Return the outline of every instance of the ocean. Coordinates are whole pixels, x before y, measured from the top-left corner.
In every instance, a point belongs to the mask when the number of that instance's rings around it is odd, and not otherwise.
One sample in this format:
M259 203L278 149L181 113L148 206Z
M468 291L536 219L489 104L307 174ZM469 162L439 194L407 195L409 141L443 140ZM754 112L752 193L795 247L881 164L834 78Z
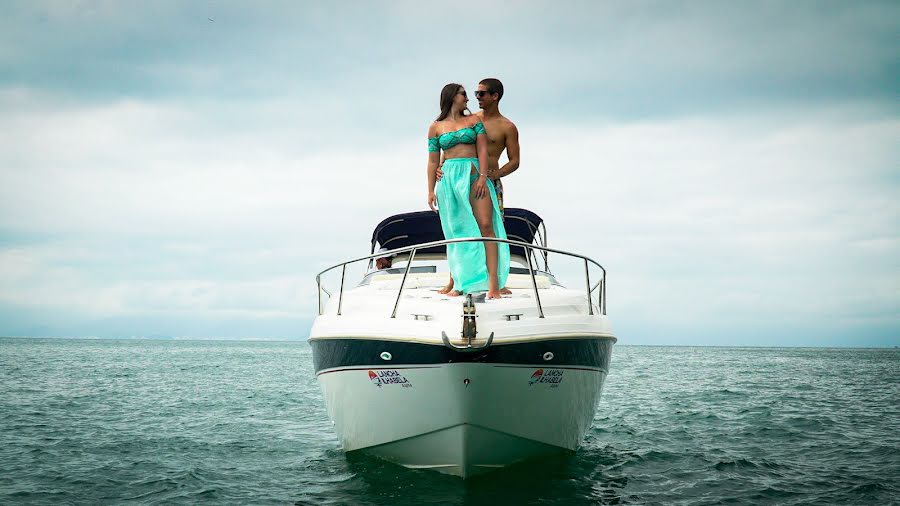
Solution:
M887 349L823 349L615 346L609 376L591 429L576 454L526 463L466 481L426 471L412 471L373 458L343 454L326 415L307 342L27 339L1 338L0 343L0 495L1 504L256 504L347 505L663 504L668 505L735 504L900 504L900 351Z

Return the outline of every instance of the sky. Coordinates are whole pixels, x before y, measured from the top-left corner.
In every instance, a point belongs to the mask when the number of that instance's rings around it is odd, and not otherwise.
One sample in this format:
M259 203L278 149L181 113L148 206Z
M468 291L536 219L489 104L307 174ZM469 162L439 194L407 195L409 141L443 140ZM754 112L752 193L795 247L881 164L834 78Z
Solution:
M900 2L782 1L302 2L156 1L5 1L0 35L0 335L80 337L305 338L316 311L315 273L338 262L367 254L373 226L391 214L426 209L426 129L437 114L441 86L458 81L471 90L484 77L498 77L506 84L500 110L517 124L522 147L521 169L504 179L507 206L531 208L546 220L551 247L582 253L599 261L608 270L608 312L621 344L803 346L896 346L900 344L900 52L897 39Z

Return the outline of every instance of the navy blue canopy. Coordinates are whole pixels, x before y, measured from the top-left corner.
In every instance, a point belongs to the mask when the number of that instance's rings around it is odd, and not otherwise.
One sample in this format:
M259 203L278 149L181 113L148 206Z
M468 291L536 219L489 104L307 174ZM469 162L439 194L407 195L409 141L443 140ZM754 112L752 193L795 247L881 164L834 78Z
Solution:
M372 238L372 252L374 252L376 243L381 247L389 250L419 244L443 240L444 238L438 214L429 210L395 215L385 219L375 228ZM509 239L525 242L530 244L534 242L535 236L542 224L542 219L534 212L519 208L505 208L504 213L504 225ZM431 248L420 250L417 253L446 253L446 246L437 246ZM510 253L514 255L526 256L523 248L512 246Z

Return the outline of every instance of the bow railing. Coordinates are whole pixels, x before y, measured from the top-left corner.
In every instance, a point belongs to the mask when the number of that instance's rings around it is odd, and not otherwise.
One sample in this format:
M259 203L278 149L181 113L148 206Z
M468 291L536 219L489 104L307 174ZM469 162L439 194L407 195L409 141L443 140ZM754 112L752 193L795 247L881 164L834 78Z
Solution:
M409 257L396 298L391 317L396 318L397 311L409 272L416 254L417 250L431 248L437 246L467 242L486 242L503 243L524 248L528 262L528 267L539 317L544 319L544 314L537 285L535 274L536 270L532 264L533 250L541 251L546 259L546 253L554 253L581 259L584 263L588 314L594 315L592 295L597 290L597 305L601 315L606 315L606 270L602 265L588 257L574 253L507 239L480 237L448 239L419 244L375 253L333 265L317 274L318 314L323 315L322 294L323 290L329 298L333 295L322 286L322 275L341 267L341 281L338 297L337 316L342 315L342 305L347 265L377 258L394 256L404 253L409 253ZM591 286L589 264L593 264L601 270L602 275L600 280Z

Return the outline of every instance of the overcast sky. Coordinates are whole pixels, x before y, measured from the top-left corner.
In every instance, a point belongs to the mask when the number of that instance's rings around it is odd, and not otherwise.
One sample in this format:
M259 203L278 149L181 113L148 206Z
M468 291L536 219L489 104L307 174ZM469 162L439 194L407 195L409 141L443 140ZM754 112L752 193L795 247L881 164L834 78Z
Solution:
M55 336L305 337L316 309L315 273L328 265L367 253L372 228L388 214L425 209L426 133L444 83L461 82L471 89L483 77L499 77L507 88L500 108L519 126L522 145L522 167L505 180L507 206L530 208L546 219L551 246L583 253L600 261L609 271L609 312L622 344L900 346L900 45L896 44L900 5L897 1L665 2L234 2L4 1L0 31L0 335Z

